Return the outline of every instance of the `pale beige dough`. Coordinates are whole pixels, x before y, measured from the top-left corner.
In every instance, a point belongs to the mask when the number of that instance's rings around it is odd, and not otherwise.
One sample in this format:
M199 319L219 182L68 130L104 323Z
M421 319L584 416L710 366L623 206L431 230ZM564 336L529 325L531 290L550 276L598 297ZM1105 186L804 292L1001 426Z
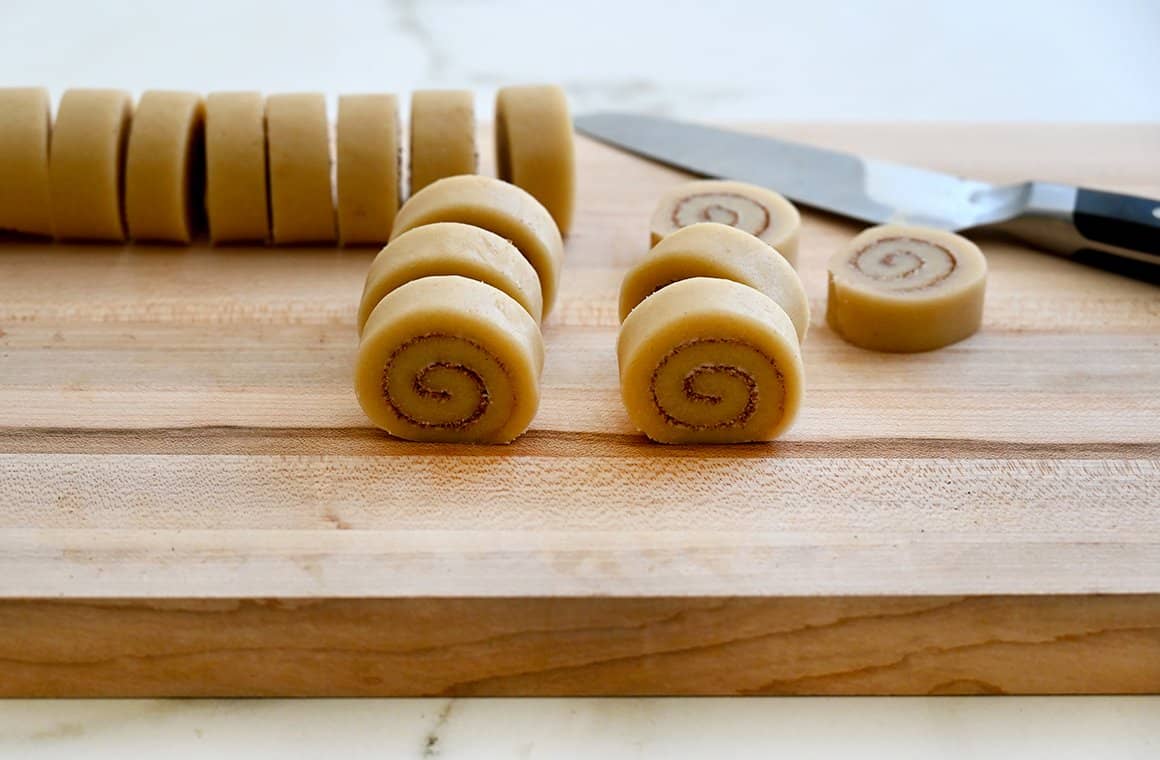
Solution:
M361 339L355 368L355 390L362 408L373 423L394 436L410 440L479 443L508 443L528 429L538 407L544 350L539 327L523 306L500 290L482 282L459 276L433 276L411 281L388 293L372 310Z
M484 282L501 290L521 304L538 323L541 317L542 301L540 284L534 268L511 243L499 236L477 227L456 223L437 223L412 229L401 235L381 250L372 263L366 279L358 316L360 335L372 310L385 295L409 281L436 275L460 275Z
M0 229L34 235L51 236L53 231L48 161L51 126L49 94L45 88L1 88L0 93Z
M60 239L120 241L125 239L122 198L124 156L132 113L132 100L127 92L119 90L74 89L65 91L60 101L51 140L49 170L55 234Z
M852 344L872 350L895 352L919 352L943 347L972 335L981 325L987 268L984 256L975 244L960 236L940 230L899 225L885 225L865 230L830 259L827 320L832 329Z
M391 228L400 203L399 193L400 129L396 98L388 94L341 95L338 106L337 137L337 202L340 239L344 245L384 243L389 239Z
M793 322L775 302L754 288L724 279L695 277L672 284L647 297L622 323L618 344L621 395L630 419L648 438L661 443L730 443L771 440L786 430L799 412L805 377Z
M131 125L126 158L124 207L129 237L136 240L150 240L188 244L195 233L195 202L201 204L204 166L204 100L197 93L152 90L142 93Z
M206 147L206 204L210 239L214 243L237 242L265 242L269 237L269 214L268 203L265 124L265 98L258 92L216 92L207 96L205 125Z
M337 237L334 201L331 186L331 162L325 99L321 93L273 94L267 98L266 112L270 205L273 239L275 243L333 243Z
M471 175L446 178L433 184L411 197L398 212L392 232L392 240L410 229L437 222L458 222L483 228L511 241L535 269L539 277L543 296L543 313L546 318L554 304L563 256L563 242L558 228L547 210L527 192L511 184L492 178Z
M555 220L563 235L567 235L572 223L576 186L573 129L566 96L562 88L554 85L510 86L499 90L496 102L495 131L497 170L499 178L522 187L545 206Z
M792 264L796 265L801 222L799 213L794 205L781 195L763 187L740 182L716 180L697 180L674 186L663 194L656 205L650 224L650 241L653 246L667 235L683 227L700 222L716 222L732 226L754 235L773 247Z
M446 177L477 173L478 157L475 140L474 98L472 92L464 90L426 90L413 92L411 103L410 128L410 193L416 193L436 181Z
M809 303L801 281L790 263L774 249L759 239L735 228L716 223L700 223L681 229L667 236L627 273L621 284L619 309L621 321L644 299L658 290L678 281L693 277L713 277L731 280L754 288L768 296L785 311L793 323L799 340L804 340L809 323Z

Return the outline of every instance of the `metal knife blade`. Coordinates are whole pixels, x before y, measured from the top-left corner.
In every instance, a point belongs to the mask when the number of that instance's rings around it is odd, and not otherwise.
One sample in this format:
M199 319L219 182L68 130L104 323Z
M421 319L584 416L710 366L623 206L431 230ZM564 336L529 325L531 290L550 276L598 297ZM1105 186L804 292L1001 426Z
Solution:
M770 138L644 115L625 113L595 113L575 117L575 128L584 134L660 162L703 176L733 179L769 187L803 204L873 223L901 222L958 230L993 221L998 207L1008 200L994 197L992 185L941 173Z

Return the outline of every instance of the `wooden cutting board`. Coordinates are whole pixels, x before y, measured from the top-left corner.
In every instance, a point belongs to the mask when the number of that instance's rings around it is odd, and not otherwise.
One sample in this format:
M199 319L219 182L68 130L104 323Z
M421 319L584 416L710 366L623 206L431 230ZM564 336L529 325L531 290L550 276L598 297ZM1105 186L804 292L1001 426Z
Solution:
M960 345L914 357L877 354L847 346L824 326L825 261L859 226L833 217L806 213L800 267L816 318L804 348L808 385L804 412L788 437L774 444L713 448L655 446L635 434L619 403L615 357L617 288L623 269L644 254L650 205L678 174L581 139L581 194L558 307L547 324L543 404L530 433L506 449L396 442L369 428L351 392L356 303L373 250L57 246L10 242L0 247L0 695L280 695L949 693L1160 691L1160 289L1071 264L996 238L980 238L991 272L983 331ZM1160 126L793 126L768 127L778 135L998 181L1038 178L1160 196Z

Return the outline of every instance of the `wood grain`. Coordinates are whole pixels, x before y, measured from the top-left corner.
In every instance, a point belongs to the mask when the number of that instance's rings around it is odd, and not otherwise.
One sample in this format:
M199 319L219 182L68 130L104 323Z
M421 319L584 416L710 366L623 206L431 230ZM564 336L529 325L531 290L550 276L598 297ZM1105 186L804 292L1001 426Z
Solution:
M0 695L1027 693L1160 691L1160 289L1068 263L995 236L979 237L991 270L983 331L947 350L914 356L875 355L846 345L824 326L825 261L859 227L831 216L805 213L800 268L816 319L804 347L808 386L803 415L787 437L773 444L715 448L653 446L634 433L619 403L614 352L618 278L645 250L650 205L677 174L581 139L581 192L557 309L547 323L543 404L530 433L510 447L435 446L394 441L368 427L351 393L357 299L373 250L57 246L10 240L0 244ZM799 125L753 129L997 181L1033 178L1160 196L1160 127L1153 125Z

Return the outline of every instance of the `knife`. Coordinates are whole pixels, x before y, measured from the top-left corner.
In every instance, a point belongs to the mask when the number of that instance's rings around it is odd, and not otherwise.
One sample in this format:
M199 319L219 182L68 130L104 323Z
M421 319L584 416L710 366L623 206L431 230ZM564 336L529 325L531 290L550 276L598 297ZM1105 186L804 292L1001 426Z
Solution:
M595 139L697 175L737 180L765 186L809 206L875 224L894 222L922 225L958 232L996 226L1036 246L1080 262L1160 284L1160 201L1093 189L1036 181L999 185L792 142L646 115L626 113L592 113L575 117L575 129Z

